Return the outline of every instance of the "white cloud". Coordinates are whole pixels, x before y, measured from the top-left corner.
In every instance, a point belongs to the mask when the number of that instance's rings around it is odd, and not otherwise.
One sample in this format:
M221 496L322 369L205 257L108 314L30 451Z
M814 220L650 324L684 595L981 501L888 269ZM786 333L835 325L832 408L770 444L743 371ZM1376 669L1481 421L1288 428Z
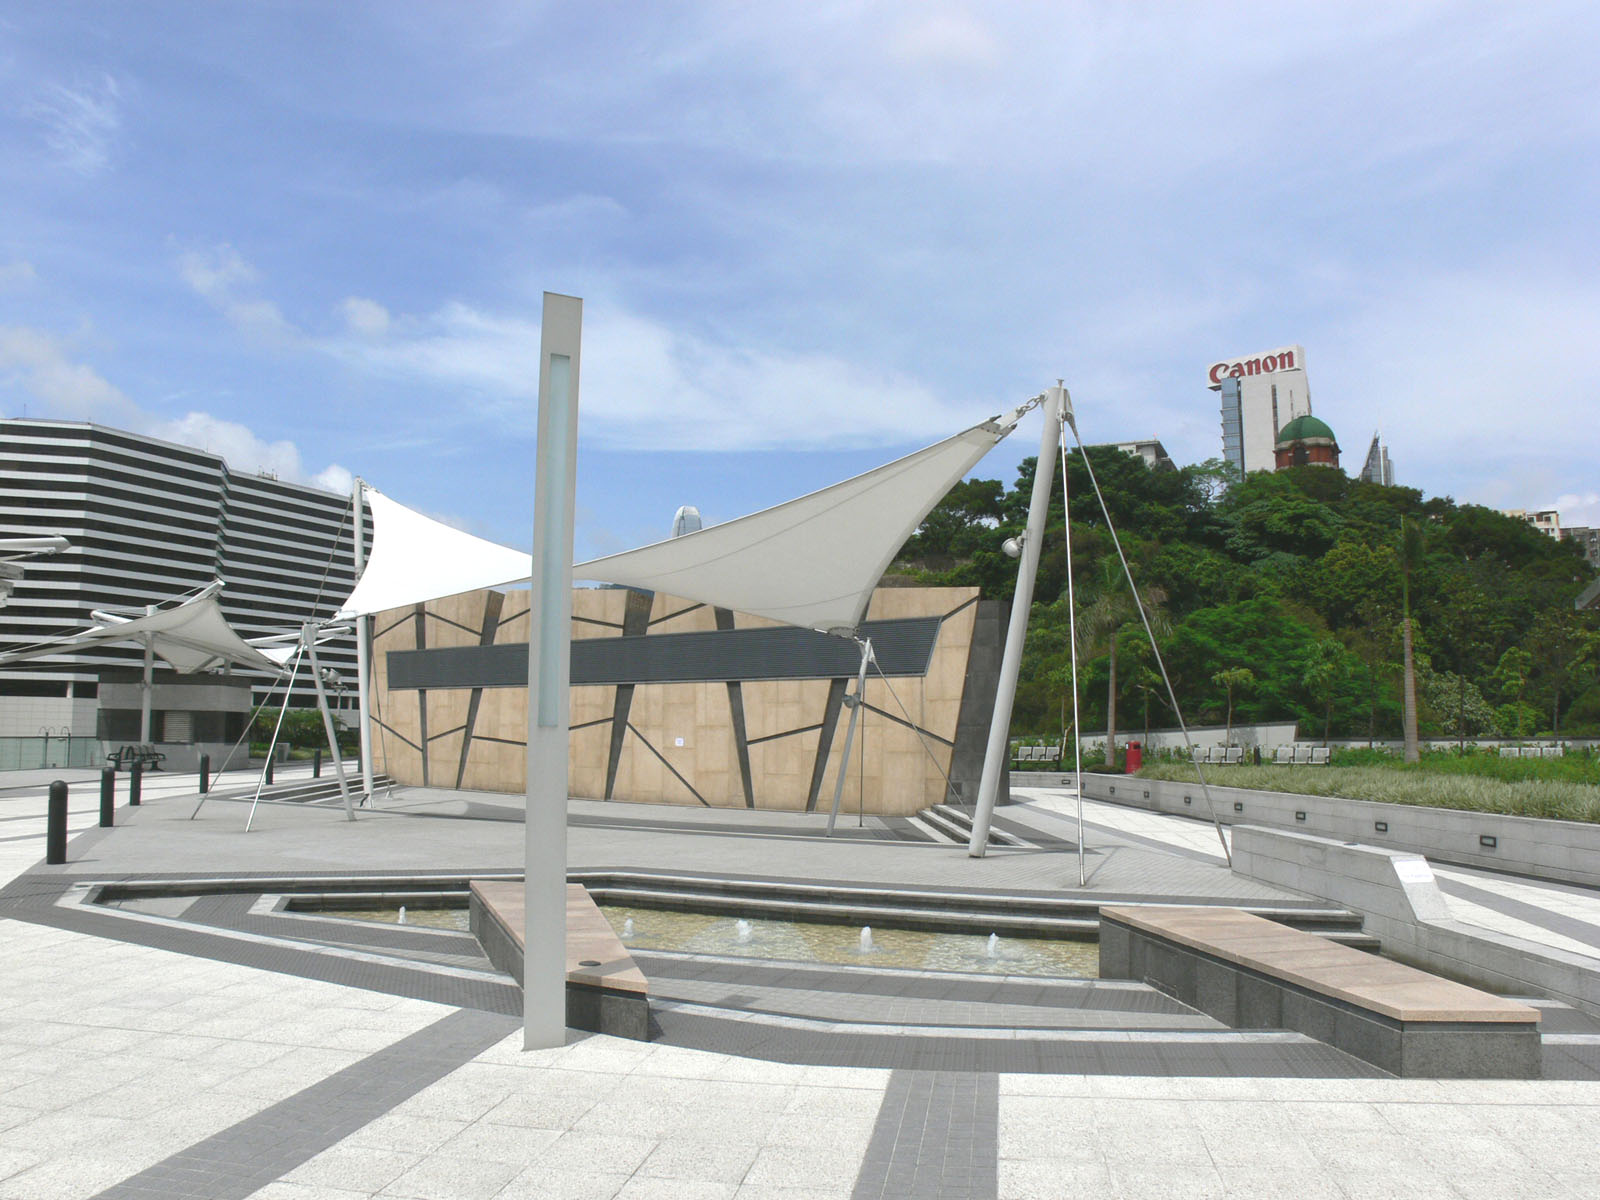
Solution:
M992 413L944 404L927 386L896 372L860 364L838 355L735 346L600 302L587 303L581 387L586 441L611 448L710 450L840 447L931 440ZM283 322L276 305L257 294L258 273L231 246L182 255L179 266L188 284L247 332L270 328L287 345L333 357L353 369L433 389L488 421L530 423L537 391L540 321L537 315L491 313L457 301L424 316L393 314L378 301L351 296L340 304L343 329L319 336Z
M1525 509L1544 505L1561 493L1584 497L1594 486L1593 463L1600 460L1600 427L1593 418L1600 399L1600 360L1591 351L1600 341L1600 285L1530 263L1513 268L1454 273L1402 282L1372 302L1346 327L1328 331L1311 366L1313 395L1355 457L1364 451L1369 431L1380 429L1396 463L1398 482L1465 501Z
M1557 497L1551 504L1539 506L1555 508L1560 512L1563 526L1578 526L1591 527L1600 526L1600 493L1590 491L1580 494L1568 493Z
M371 300L351 295L340 304L340 310L349 332L366 337L380 337L387 333L390 325L390 314L384 306Z
M184 251L179 258L180 273L193 290L223 313L236 328L254 337L273 342L291 341L298 336L298 332L283 316L277 305L254 294L260 275L231 245L222 244L207 250Z
M121 125L122 91L117 79L103 74L99 79L72 87L56 84L47 85L25 108L26 113L42 126L44 139L61 164L84 176L99 174L110 166L113 153L113 139Z
M72 360L59 340L42 331L26 327L0 327L0 386L8 392L23 392L42 403L51 414L70 419L91 419L124 424L136 418L140 411L128 397L89 366Z
M243 471L268 470L284 480L314 484L338 492L350 490L351 472L335 463L313 474L305 468L299 449L290 441L266 441L241 424L195 410L176 420L148 412L86 364L73 359L68 345L48 332L26 327L0 327L0 396L23 393L43 408L30 407L30 414L73 420L88 420L123 428L164 440L205 449L224 458L232 468Z
M0 290L19 289L29 286L37 280L37 272L30 262L19 260L6 264L0 264Z

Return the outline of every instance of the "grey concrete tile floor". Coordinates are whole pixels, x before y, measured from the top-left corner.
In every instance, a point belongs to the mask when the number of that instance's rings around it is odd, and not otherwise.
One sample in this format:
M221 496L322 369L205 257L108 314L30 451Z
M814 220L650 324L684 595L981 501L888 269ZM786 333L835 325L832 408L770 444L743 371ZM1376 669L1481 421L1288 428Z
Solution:
M319 1200L365 1197L727 1197L768 1200L862 1196L1141 1197L1590 1196L1600 1194L1600 1162L1589 1135L1600 1115L1600 1083L968 1073L796 1065L679 1047L574 1035L558 1049L524 1052L514 1018L186 954L9 917L0 925L0 1200L180 1194ZM385 813L347 825L336 812L274 807L248 837L236 802L208 803L201 820L180 825L176 789L79 846L62 875L389 870L400 864L472 867L516 862L521 842L502 822ZM719 823L695 814L682 838L657 830L575 827L573 862L660 869L667 844L673 870L755 869L761 874L1056 891L1077 874L1070 854L994 854L984 860L899 842L820 844L794 837L740 837L691 827ZM1230 890L1189 822L1171 831L1140 814L1102 862L1104 884ZM34 869L40 844L0 843L0 879ZM1585 896L1566 897L1559 912L1586 920ZM0 793L0 814L28 816L12 793ZM1189 855L1165 855L1148 843L1166 838ZM1115 829L1118 813L1096 812L1096 825Z

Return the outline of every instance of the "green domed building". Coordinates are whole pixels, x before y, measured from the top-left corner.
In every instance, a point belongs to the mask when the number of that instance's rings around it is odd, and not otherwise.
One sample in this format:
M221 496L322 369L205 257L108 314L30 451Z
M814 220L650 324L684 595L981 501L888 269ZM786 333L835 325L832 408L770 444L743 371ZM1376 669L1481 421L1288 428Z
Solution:
M1302 415L1291 420L1279 431L1275 444L1275 468L1280 469L1293 466L1322 465L1338 467L1340 450L1333 432L1327 424L1312 415Z

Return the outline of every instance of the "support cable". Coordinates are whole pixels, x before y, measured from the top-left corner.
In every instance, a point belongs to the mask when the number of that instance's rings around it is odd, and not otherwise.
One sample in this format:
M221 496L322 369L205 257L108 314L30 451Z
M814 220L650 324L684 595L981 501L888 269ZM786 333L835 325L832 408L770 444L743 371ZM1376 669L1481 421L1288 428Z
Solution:
M1210 790L1195 754L1191 739L1141 597L1132 577L1131 570L1105 501L1073 414L1068 410L1065 419L1071 427L1079 450L1082 455L1131 592L1167 690L1174 714L1179 724L1190 760L1194 764L1202 791L1228 865L1232 865L1231 850L1216 811Z
M904 717L906 722L918 736L919 741L928 757L943 778L946 785L945 800L955 794L955 789L948 773L941 765L928 744L924 731L911 716L905 705L893 688L888 678L883 672L875 656L871 663ZM957 803L961 803L958 796Z
M250 832L256 810L266 779L266 770L270 765L284 718L286 714L294 680L296 678L305 649L303 639L295 657L294 663L285 683L285 701L280 710L273 734L268 746L266 763L260 777L245 828L245 832Z
M1074 771L1077 814L1077 853L1081 887L1086 887L1081 740L1081 725L1079 709L1078 657L1076 628L1076 613L1071 538L1070 505L1065 444L1061 438L1058 442L1063 493L1063 506L1069 625L1069 638L1073 716Z

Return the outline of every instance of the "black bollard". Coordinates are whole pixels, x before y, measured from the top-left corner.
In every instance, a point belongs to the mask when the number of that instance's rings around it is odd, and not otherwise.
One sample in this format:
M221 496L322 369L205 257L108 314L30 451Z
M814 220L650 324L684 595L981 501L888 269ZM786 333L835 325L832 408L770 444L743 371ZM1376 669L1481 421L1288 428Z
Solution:
M270 751L265 766L265 783L271 785L274 780L274 761Z
M47 824L47 846L46 863L52 865L60 865L66 863L67 814L68 808L68 785L63 781L58 780L49 784Z
M203 795L209 791L210 773L210 755L202 754L199 760L199 793Z
M142 762L136 760L130 768L130 779L129 802L130 806L141 806L142 774Z
M322 750L318 748L314 751L313 768L313 778L320 778L322 766Z
M111 767L105 767L101 774L99 827L112 827L114 823L115 781L116 771Z

